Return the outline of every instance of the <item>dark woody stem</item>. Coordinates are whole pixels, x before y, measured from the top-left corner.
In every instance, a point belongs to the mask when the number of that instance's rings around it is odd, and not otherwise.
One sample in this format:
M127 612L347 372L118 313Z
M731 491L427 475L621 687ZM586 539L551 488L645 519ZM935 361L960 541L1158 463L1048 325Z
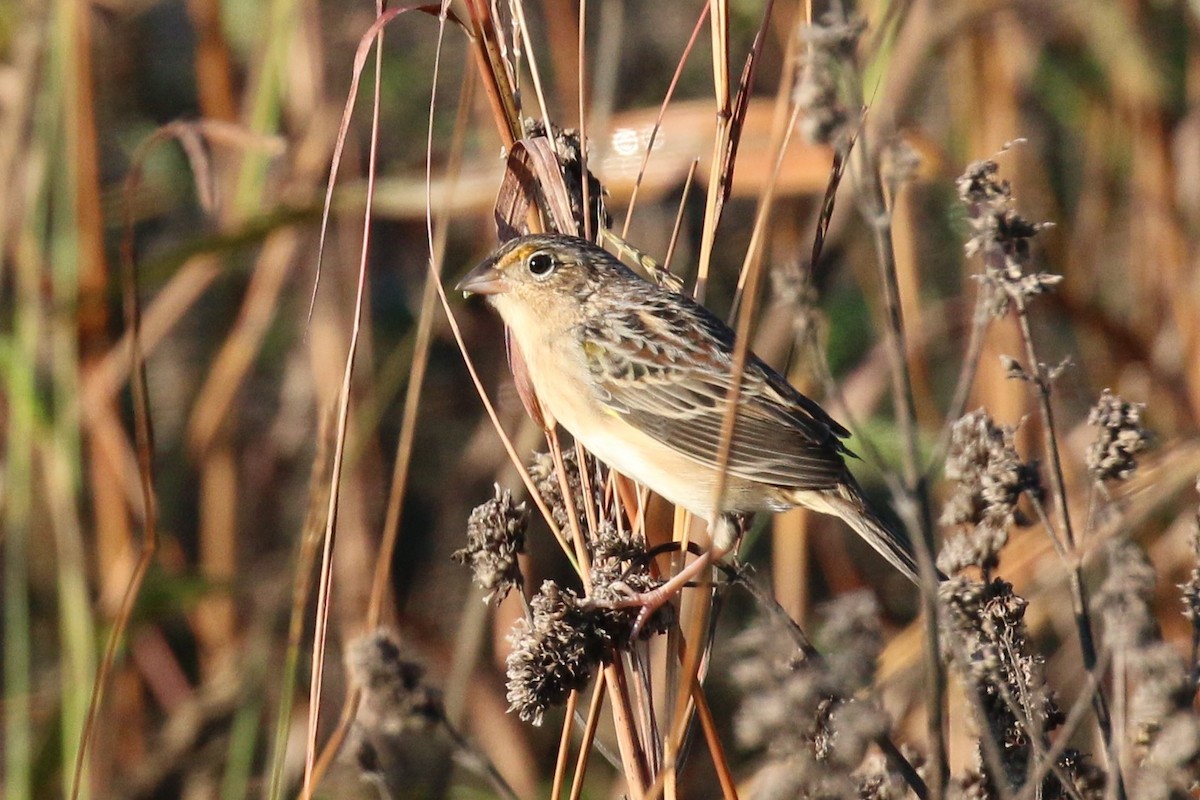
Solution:
M1046 455L1050 462L1051 489L1057 509L1062 539L1051 527L1046 515L1042 514L1050 536L1055 542L1068 567L1074 617L1079 637L1083 666L1093 681L1092 704L1105 747L1109 765L1115 777L1115 794L1118 800L1124 800L1126 793L1120 762L1116 754L1110 710L1098 676L1098 658L1082 572L1082 560L1078 551L1070 515L1051 397L1051 377L1037 357L1025 297L1017 296L1014 301L1019 328L1029 364L1030 378L1039 404Z

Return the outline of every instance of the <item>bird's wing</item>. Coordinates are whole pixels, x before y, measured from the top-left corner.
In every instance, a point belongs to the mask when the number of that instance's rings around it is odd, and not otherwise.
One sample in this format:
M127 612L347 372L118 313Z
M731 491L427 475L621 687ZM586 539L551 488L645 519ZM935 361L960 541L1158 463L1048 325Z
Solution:
M732 381L733 334L726 325L700 306L675 296L652 295L620 312L583 325L584 352L602 404L635 427L699 463L713 465L717 461L726 400ZM848 432L761 361L751 355L744 372L728 466L731 475L776 486L813 490L834 488L845 478L844 454L850 454L840 441Z

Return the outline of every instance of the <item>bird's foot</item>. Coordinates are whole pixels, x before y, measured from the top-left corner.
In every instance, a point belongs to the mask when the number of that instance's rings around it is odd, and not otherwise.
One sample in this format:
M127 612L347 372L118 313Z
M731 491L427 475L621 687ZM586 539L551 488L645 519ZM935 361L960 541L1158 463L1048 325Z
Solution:
M608 585L611 592L607 598L594 601L598 606L616 609L639 609L630 634L630 640L636 640L654 615L708 568L714 562L714 553L710 550L702 553L694 560L685 566L667 582L651 589L637 591L621 580Z

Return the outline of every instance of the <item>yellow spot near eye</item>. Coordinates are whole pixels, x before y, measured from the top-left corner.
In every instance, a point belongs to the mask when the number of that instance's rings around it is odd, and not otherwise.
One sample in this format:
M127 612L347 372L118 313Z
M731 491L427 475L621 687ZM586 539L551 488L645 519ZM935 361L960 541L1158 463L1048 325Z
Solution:
M510 265L516 263L522 263L534 250L533 246L528 244L523 244L512 251L505 257L501 264L501 268L506 268Z

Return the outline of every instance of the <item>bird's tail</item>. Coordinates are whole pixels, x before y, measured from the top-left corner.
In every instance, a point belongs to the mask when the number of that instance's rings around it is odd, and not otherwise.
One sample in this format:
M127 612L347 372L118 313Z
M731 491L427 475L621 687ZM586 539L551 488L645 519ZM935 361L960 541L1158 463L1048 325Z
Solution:
M881 555L914 583L919 583L919 571L912 547L908 537L894 528L878 516L868 503L856 483L851 478L836 489L821 491L805 491L799 500L802 504L820 512L839 517L845 522ZM946 577L938 572L939 581Z

